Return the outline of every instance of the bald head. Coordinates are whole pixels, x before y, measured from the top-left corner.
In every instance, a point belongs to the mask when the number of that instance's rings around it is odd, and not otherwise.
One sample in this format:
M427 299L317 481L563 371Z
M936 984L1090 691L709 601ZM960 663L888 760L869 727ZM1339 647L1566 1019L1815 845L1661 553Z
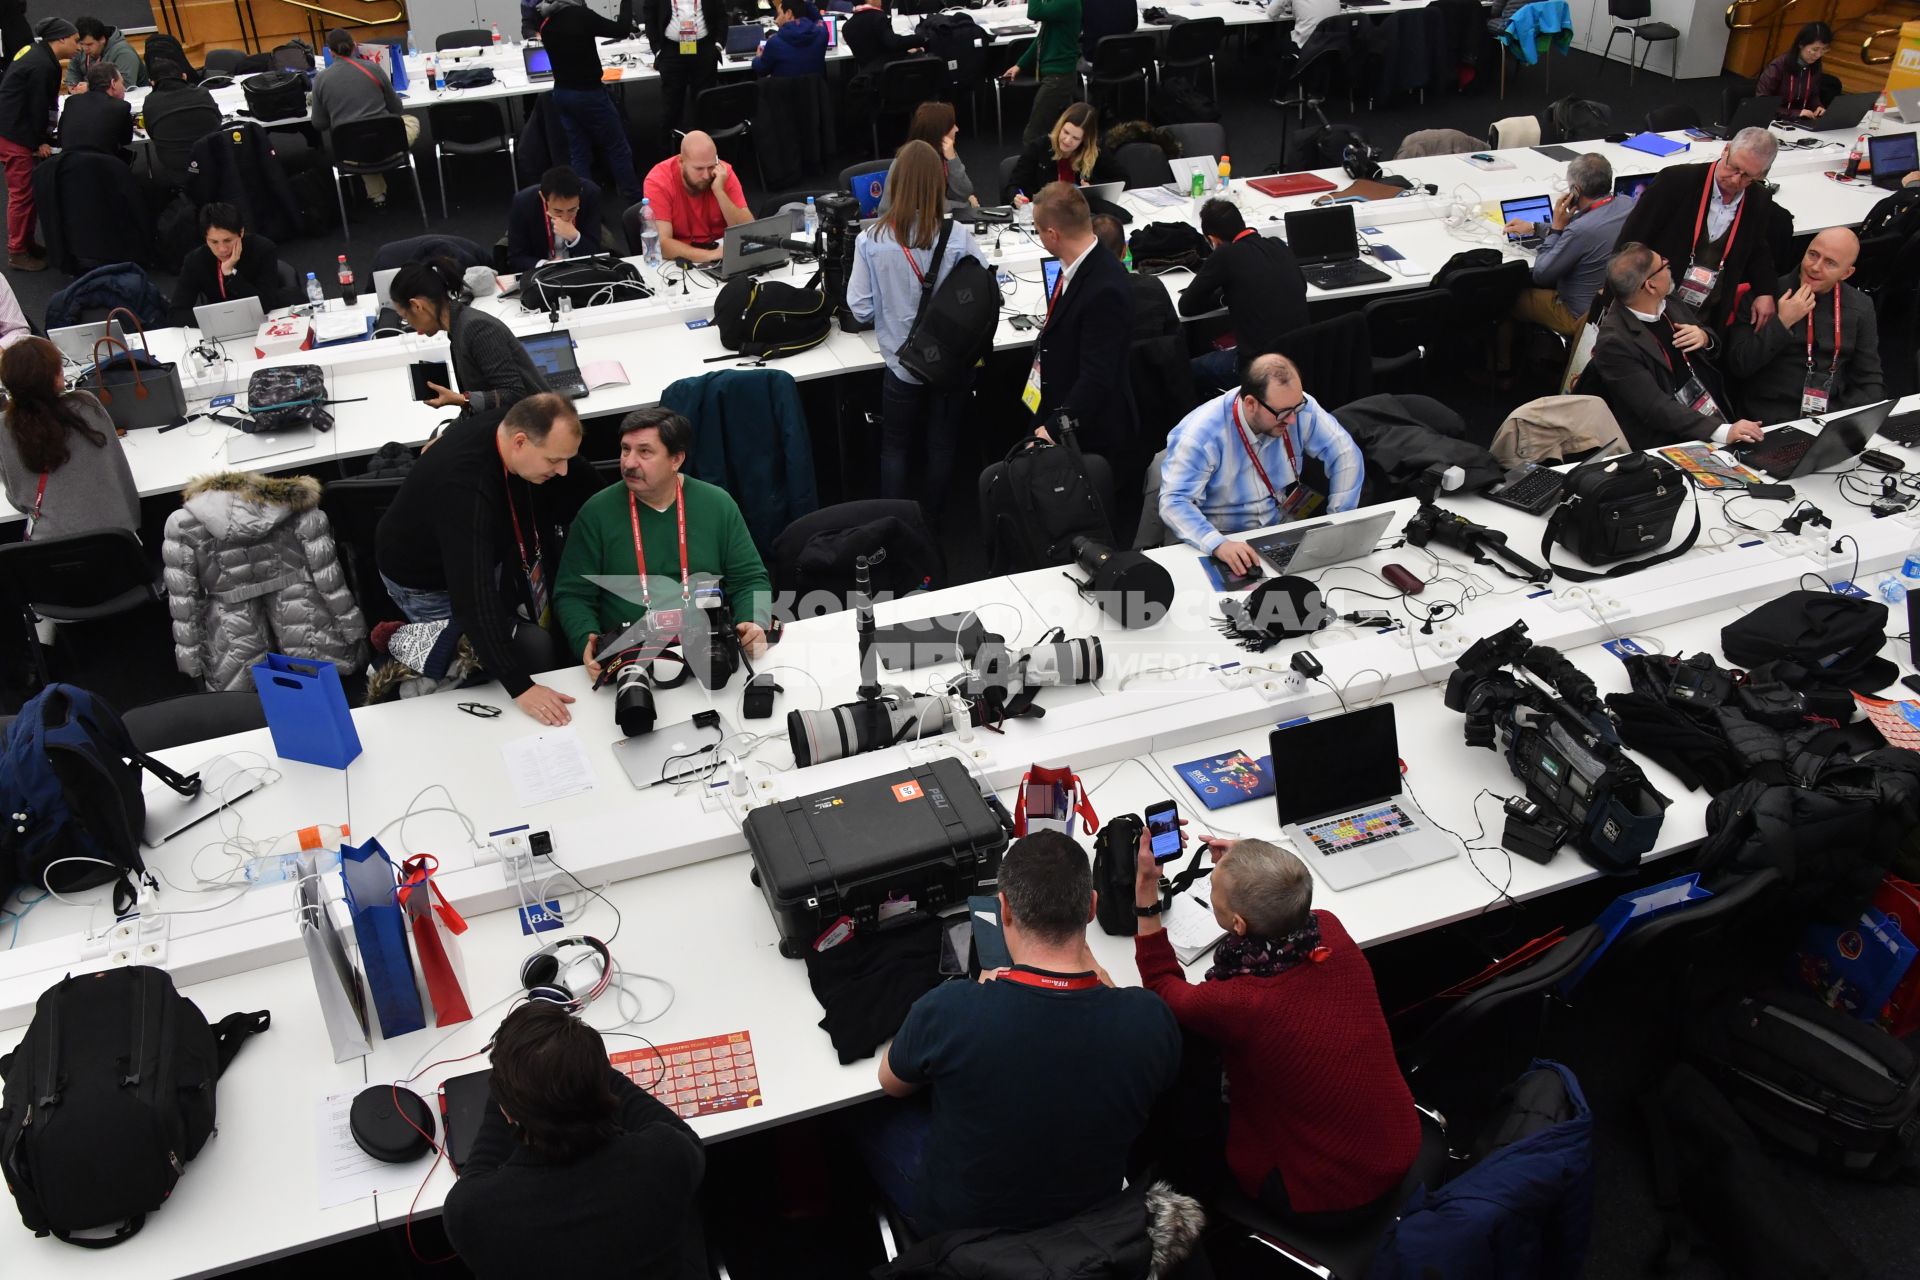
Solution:
M1847 228L1830 228L1815 235L1803 256L1800 271L1802 283L1817 293L1829 292L1853 275L1860 250L1860 243L1855 233Z
M696 130L685 134L678 154L684 183L689 192L699 194L711 189L719 169L719 159L716 144L709 134Z

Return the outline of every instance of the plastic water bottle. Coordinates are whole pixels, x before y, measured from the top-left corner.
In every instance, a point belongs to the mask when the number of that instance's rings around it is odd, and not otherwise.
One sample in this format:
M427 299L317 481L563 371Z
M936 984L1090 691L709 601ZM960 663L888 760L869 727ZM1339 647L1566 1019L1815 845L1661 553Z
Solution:
M315 273L311 272L306 274L305 290L308 301L319 307L325 307L325 297L323 289Z
M1014 221L1017 226L1031 226L1032 222L1031 203L1025 201L1023 189L1016 189L1014 193Z
M1908 584L1901 577L1889 576L1876 584L1876 593L1882 601L1889 605L1900 605L1908 596ZM1915 588L1920 590L1920 583L1915 583Z
M1218 179L1217 192L1219 198L1230 200L1233 198L1230 186L1230 174L1231 170L1230 157L1223 153L1219 160L1217 170Z
M1887 124L1887 95L1882 92L1867 118L1867 128L1870 135L1878 136L1885 131Z
M643 258L647 266L657 269L661 263L658 228L649 198L643 198L641 213L642 234L641 234Z
M491 22L491 42L493 46L498 47L502 44L502 35L497 21Z
M815 239L818 231L818 216L814 197L808 195L804 215L804 236L810 241Z
M341 291L341 295L347 305L351 307L357 304L357 292L354 280L354 275L345 255L341 253L337 259L337 276Z
M1909 548L1900 570L1902 577L1920 587L1920 539L1916 539L1915 543Z

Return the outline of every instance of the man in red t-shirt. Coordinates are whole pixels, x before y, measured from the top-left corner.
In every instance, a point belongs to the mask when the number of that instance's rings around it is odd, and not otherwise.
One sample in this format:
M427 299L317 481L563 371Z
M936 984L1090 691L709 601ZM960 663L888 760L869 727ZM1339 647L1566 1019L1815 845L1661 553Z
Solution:
M716 261L723 257L719 244L727 227L745 223L753 219L737 174L719 159L714 139L702 131L686 133L678 155L659 162L648 172L644 190L653 210L663 259L683 259L697 263Z

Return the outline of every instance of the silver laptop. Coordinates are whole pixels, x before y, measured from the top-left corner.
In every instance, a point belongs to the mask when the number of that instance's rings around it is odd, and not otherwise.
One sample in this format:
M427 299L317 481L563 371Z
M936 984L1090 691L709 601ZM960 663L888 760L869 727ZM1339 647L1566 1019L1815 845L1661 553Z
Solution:
M1392 512L1382 510L1366 513L1350 519L1333 519L1292 524L1272 533L1250 540L1249 544L1279 574L1297 573L1371 555L1392 519Z
M232 341L256 335L266 315L259 297L248 297L223 302L196 306L194 310L195 324L204 337L217 341Z
M734 735L735 731L727 715L723 711L716 725L706 728L695 726L691 720L656 727L652 732L622 739L612 744L613 753L634 786L639 789L700 779L711 775L720 757L717 750L721 742Z
M1458 846L1427 819L1402 786L1394 704L1383 703L1357 711L1316 719L1270 732L1275 795L1282 829L1295 851L1332 890L1344 890L1457 857Z
M1920 124L1920 89L1899 89L1892 92L1893 101L1901 117L1902 122L1909 124Z
M264 786L275 774L263 768L242 769L232 758L223 754L213 757L196 768L201 780L201 789L193 797L183 797L164 785L149 786L144 793L146 812L142 841L147 848L155 848Z
M1197 171L1203 179L1204 189L1211 193L1218 179L1218 158L1211 155L1174 158L1169 161L1173 179L1173 187L1179 194L1190 194L1193 174Z
M318 443L321 434L311 427L302 425L279 431L248 434L236 430L229 438L226 445L227 460L233 464L245 464L264 458L304 451Z
M742 274L764 270L783 265L789 260L789 250L783 246L749 244L748 239L786 240L794 235L794 215L790 212L782 212L771 217L726 228L723 239L723 255L720 271L721 279L730 279Z
M390 295L392 282L399 273L399 268L375 271L372 278L376 307L392 307Z
M1085 199L1090 203L1096 200L1111 204L1117 204L1125 189L1125 182L1090 183L1081 189Z
M61 352L64 359L72 364L90 368L95 363L94 352L96 341L108 335L124 344L127 340L122 324L116 318L106 325L96 322L51 329L48 335Z

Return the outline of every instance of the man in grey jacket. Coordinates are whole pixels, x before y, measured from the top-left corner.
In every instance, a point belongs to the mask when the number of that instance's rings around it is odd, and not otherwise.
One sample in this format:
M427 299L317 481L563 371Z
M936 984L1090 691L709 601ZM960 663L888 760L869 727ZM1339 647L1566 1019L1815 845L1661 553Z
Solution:
M356 56L356 42L351 32L337 27L328 33L326 44L335 61L313 79L310 114L315 128L325 131L339 125L386 116L397 116L403 121L408 149L416 143L421 129L417 118L404 112L401 100L383 68ZM385 204L387 183L383 174L368 174L363 177L369 199L378 207Z
M1819 232L1810 243L1797 270L1780 278L1776 316L1761 326L1741 322L1729 328L1725 365L1741 408L1763 423L1780 423L1813 414L1857 408L1887 396L1879 351L1874 300L1845 281L1853 275L1861 245L1854 231L1841 227Z
M149 82L147 70L139 54L126 39L122 32L94 17L82 16L74 20L80 50L69 59L64 76L64 83L70 90L78 85L91 68L104 62L118 67L128 88L146 87Z
M1597 153L1583 153L1568 164L1568 192L1555 202L1550 224L1513 220L1504 229L1511 235L1544 237L1532 271L1533 287L1522 291L1512 310L1514 321L1537 323L1569 337L1577 334L1604 279L1622 225L1633 206L1633 197L1613 195L1613 176L1608 159Z

